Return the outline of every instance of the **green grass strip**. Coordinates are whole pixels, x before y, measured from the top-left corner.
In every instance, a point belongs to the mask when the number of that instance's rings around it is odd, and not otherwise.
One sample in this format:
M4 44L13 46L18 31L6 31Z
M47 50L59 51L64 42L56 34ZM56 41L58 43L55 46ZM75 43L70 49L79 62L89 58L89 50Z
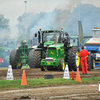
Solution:
M75 81L76 79L73 80L69 79L58 78L50 79L42 79L44 78L40 79L27 79L27 85L21 85L21 80L0 80L0 90L11 89L16 89L31 88L41 87L54 86L68 85L72 85L85 84L96 84L100 81L100 77L92 77L88 78L81 78L81 82L77 82Z

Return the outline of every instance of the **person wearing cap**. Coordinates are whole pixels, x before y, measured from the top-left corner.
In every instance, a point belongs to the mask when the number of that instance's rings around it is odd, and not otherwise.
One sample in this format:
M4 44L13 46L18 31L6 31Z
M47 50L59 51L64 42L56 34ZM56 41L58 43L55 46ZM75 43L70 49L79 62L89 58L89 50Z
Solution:
M79 54L79 57L81 57L81 61L80 59L82 70L82 74L88 74L87 69L87 58L89 54L90 56L90 53L86 50L84 49L84 45L83 47L82 45L81 50Z

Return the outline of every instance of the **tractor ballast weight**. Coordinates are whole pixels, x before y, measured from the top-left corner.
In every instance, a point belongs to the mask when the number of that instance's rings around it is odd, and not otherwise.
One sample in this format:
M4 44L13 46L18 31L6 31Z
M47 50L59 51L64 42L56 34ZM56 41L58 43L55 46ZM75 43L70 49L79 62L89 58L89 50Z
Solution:
M47 68L47 70L52 70L52 69L56 70L59 69L60 71L64 71L65 67L65 64L68 64L69 68L70 69L76 71L78 66L79 66L80 59L79 58L76 54L77 52L79 55L79 47L76 47L70 46L69 37L68 33L63 31L64 30L48 30L40 31L42 30L38 31L38 45L36 49L34 49L35 55L35 53L39 55L37 56L35 56L34 62L34 66L36 67L38 67L36 66L41 67L41 71L45 71L45 68ZM34 35L37 37L37 34Z

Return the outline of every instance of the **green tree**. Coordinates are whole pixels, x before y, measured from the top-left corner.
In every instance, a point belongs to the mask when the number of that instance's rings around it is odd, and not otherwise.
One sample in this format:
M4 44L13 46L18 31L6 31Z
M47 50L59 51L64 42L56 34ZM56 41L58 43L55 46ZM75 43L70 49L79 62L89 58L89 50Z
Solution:
M4 18L4 17L5 16L0 14L0 29L3 29L10 30L9 25L9 19Z
M5 41L9 39L10 33L9 20L9 19L4 18L4 15L0 14L0 41Z

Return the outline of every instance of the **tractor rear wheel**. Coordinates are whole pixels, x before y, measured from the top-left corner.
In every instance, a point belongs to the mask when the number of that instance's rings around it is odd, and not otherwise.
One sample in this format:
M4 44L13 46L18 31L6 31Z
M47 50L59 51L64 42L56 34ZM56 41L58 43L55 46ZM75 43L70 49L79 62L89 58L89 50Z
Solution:
M34 51L34 64L35 68L41 68L41 51Z
M28 63L30 67L31 68L35 68L34 63L34 49L33 49L31 50L30 51L28 57Z
M20 57L17 52L17 49L16 51L15 49L11 51L10 56L10 65L12 65L12 69L17 69L17 65L19 70L22 66L20 59L19 60Z
M60 65L60 71L64 71L65 67L65 63L64 60L61 60Z
M67 57L68 67L75 71L77 71L77 67L79 67L80 63L80 58L78 57L79 53L79 47L73 47L69 49L68 52ZM76 55L77 52L78 55Z

